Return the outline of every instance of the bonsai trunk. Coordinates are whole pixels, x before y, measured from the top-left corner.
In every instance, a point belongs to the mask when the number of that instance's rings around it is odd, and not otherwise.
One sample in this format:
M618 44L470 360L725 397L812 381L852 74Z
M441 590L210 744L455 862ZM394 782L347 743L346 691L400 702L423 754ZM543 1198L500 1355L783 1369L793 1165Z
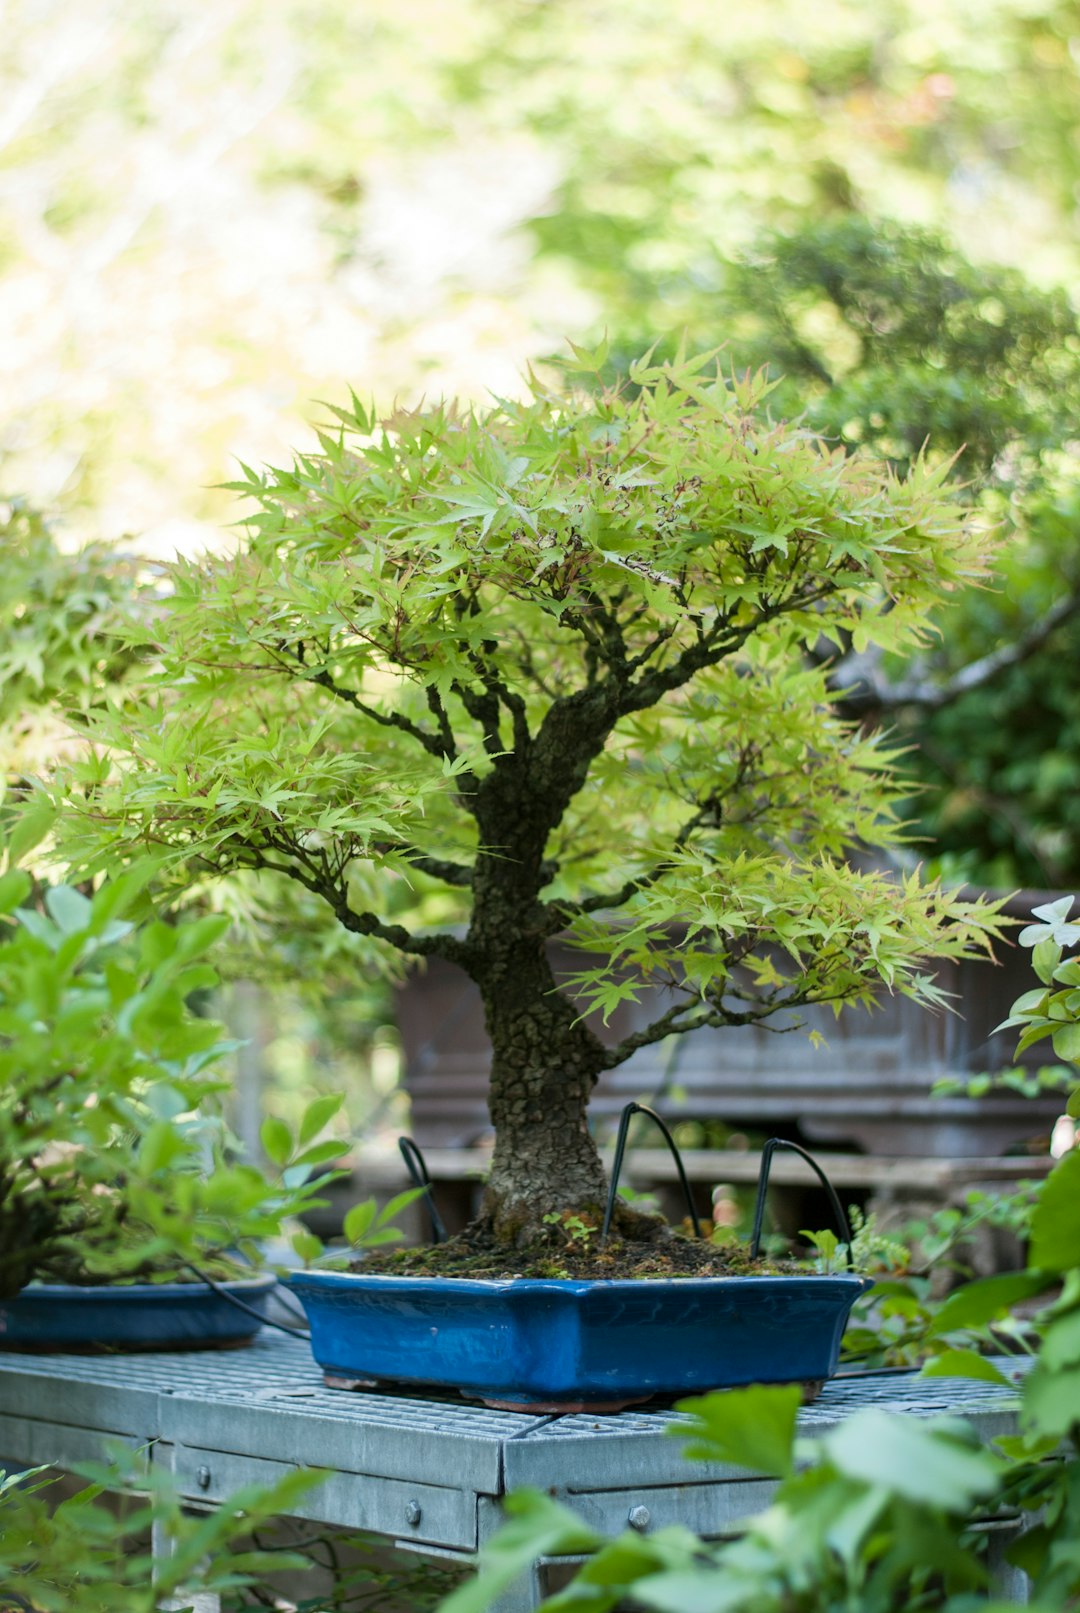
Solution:
M473 913L466 945L468 971L480 989L493 1053L488 1104L496 1134L495 1153L480 1219L501 1243L520 1244L552 1236L543 1217L560 1212L599 1214L607 1194L605 1174L587 1124L587 1107L595 1082L607 1063L607 1049L581 1020L576 1006L559 991L545 951L549 916L538 898L550 874L544 861L548 838L583 782L615 719L608 692L592 690L553 706L534 740L519 733L524 718L515 713L516 753L499 757L471 801L482 841L472 876Z
M544 1215L561 1212L601 1214L607 1191L605 1173L587 1125L587 1108L594 1084L605 1063L605 1046L578 1018L574 1006L558 991L541 940L520 939L506 946L485 968L477 971L493 1053L488 1104L496 1135L494 1155L481 1217L500 1242L521 1243L549 1235Z

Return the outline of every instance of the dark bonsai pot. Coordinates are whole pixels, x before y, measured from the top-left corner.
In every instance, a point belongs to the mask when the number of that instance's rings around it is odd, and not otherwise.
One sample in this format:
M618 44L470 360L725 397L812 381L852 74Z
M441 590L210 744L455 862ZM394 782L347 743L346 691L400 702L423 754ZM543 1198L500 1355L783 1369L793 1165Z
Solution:
M328 1379L371 1386L387 1383L453 1389L492 1406L535 1412L610 1411L654 1396L688 1394L753 1382L821 1381L835 1373L842 1334L853 1302L871 1284L858 1276L748 1276L608 1281L518 1278L502 1281L310 1271L291 1275L287 1283L303 1303L310 1322L313 1352Z
M257 1312L263 1312L277 1280L272 1274L207 1285L196 1282L115 1285L31 1284L13 1299L0 1302L0 1350L83 1352L114 1350L131 1352L225 1348L249 1344L261 1326L259 1316L251 1316L225 1296L232 1295Z

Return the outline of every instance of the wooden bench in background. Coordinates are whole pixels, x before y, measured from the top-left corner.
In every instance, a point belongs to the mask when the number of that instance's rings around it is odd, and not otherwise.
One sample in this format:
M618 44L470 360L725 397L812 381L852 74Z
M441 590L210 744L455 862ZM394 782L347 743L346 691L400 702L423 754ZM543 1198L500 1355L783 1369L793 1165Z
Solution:
M964 1084L969 1078L1010 1066L1015 1060L1015 1032L994 1033L1013 1000L1034 984L1029 951L1005 942L998 963L983 960L944 964L936 970L937 984L950 995L954 1011L932 1012L901 995L884 995L875 1010L848 1008L836 1019L829 1007L812 1007L788 1018L803 1025L784 1034L764 1027L704 1029L643 1047L623 1064L601 1076L590 1103L590 1116L613 1130L620 1110L631 1099L653 1105L670 1120L722 1121L734 1129L766 1136L775 1130L810 1146L919 1160L994 1156L1050 1132L1063 1107L1062 1094L1046 1091L1031 1099L1004 1087L974 1098L959 1090L946 1097L932 1097L932 1088L943 1076ZM491 1054L478 990L458 966L436 957L412 970L398 992L397 1011L414 1137L424 1149L475 1145L488 1132L487 1077ZM612 1043L639 1030L672 1005L663 991L639 986L638 1000L620 1003L606 1026L595 1013L586 1019L602 1041ZM557 938L548 948L556 980L583 968L589 960ZM1019 922L1055 893L1027 891L1010 898L1004 909ZM1019 1062L1029 1069L1054 1061L1045 1044L1037 1044ZM808 1031L819 1031L825 1045L812 1044Z

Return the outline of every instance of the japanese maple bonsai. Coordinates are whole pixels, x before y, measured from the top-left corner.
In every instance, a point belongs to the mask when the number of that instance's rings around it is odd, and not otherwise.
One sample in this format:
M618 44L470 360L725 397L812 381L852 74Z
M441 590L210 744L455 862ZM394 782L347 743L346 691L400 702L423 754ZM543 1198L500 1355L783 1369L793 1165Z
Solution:
M131 630L155 665L140 689L87 718L94 749L63 802L62 843L77 866L94 869L153 850L178 881L248 872L298 882L379 949L455 961L480 987L493 1048L490 1101L496 1143L480 1219L487 1237L510 1247L551 1236L551 1216L598 1213L606 1180L586 1114L596 1077L646 1043L703 1026L760 1024L809 1004L868 1004L882 987L935 1004L931 962L986 952L997 927L993 907L867 863L904 839L893 808L904 792L887 739L838 718L821 649L877 644L900 654L924 638L929 610L986 572L990 538L954 504L942 471L919 461L905 479L770 418L762 379L726 379L715 355L635 364L619 386L599 383L605 353L576 353L555 386L531 378L527 397L475 411L446 403L378 418L354 398L312 454L235 484L258 508L238 546L172 566L172 593L149 626ZM669 993L653 1024L609 1049L582 1020L586 1009L608 1010L647 983ZM581 944L584 964L571 980L554 979L545 945L557 934Z

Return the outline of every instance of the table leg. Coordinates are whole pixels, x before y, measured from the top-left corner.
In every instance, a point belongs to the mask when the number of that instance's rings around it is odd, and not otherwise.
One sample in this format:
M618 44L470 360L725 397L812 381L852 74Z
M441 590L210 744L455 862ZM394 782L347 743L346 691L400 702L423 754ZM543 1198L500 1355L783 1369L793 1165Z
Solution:
M489 1604L488 1613L532 1613L544 1599L540 1562L534 1562L531 1567ZM478 1543L481 1549L507 1519L498 1501L494 1497L480 1496L478 1503Z
M193 1613L221 1613L220 1597L214 1592L179 1592L162 1600L159 1605L161 1613L169 1613L176 1609L191 1609ZM175 1544L162 1520L156 1518L151 1525L151 1553L155 1583L160 1579L160 1565L166 1563L173 1555ZM158 1441L151 1445L150 1460L159 1471L171 1473L173 1469L173 1449L170 1443ZM197 1507L185 1508L185 1512L200 1515L207 1509Z

